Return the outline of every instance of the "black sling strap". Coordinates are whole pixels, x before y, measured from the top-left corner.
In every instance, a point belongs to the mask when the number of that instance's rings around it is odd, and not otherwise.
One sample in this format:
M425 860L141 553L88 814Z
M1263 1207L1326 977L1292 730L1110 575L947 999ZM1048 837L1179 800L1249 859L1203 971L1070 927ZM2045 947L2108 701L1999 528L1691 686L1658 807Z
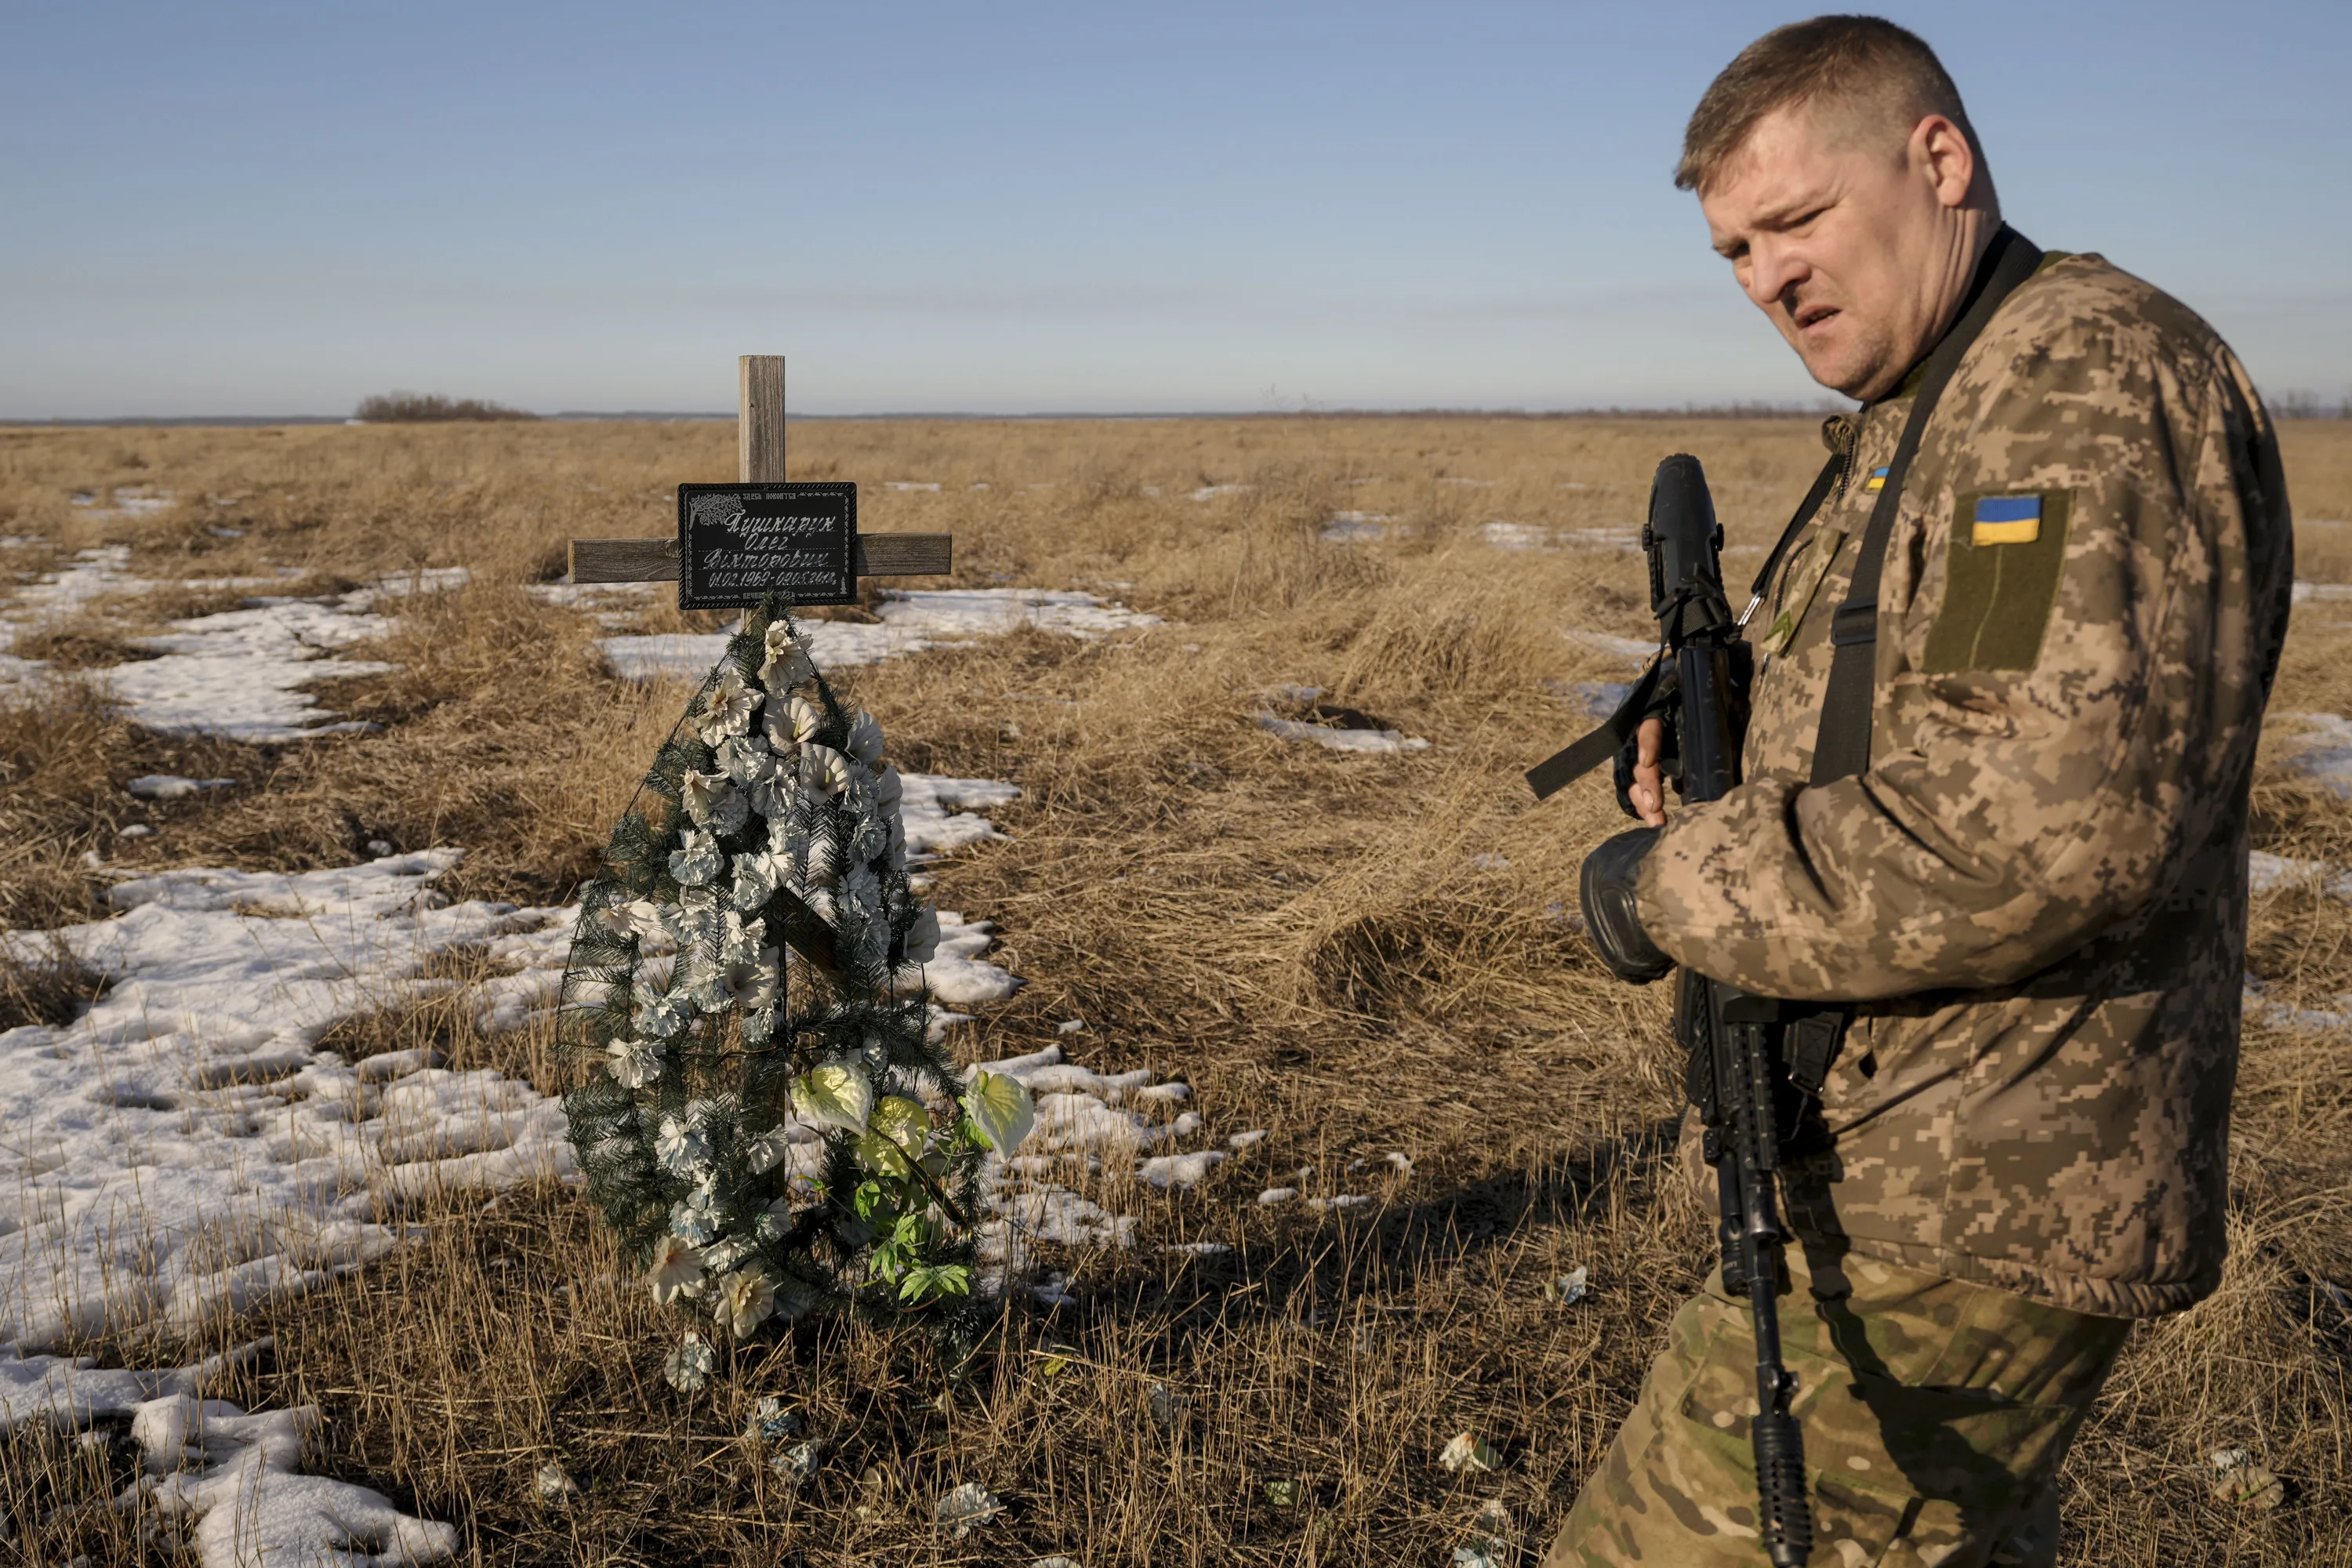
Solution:
M2012 228L2002 226L1981 259L1969 294L1954 323L1927 360L1912 406L1859 546L1848 594L1832 618L1832 665L1826 689L1810 782L1816 786L1867 770L1871 756L1878 589L1885 553L1908 469L1937 402L1967 351L2005 299L2040 267L2043 254Z

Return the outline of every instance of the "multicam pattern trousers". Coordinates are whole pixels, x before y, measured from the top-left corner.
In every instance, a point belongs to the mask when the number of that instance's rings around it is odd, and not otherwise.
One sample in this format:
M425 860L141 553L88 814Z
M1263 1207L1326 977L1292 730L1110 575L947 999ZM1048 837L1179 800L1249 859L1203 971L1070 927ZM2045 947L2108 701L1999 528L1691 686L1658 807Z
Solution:
M2076 1313L2017 1295L1864 1258L1835 1258L1815 1243L1811 1261L1792 1244L1780 1307L1785 1361L1800 1380L1792 1408L1801 1422L1815 1537L1811 1568L1990 1568L2056 1563L2058 1473L2068 1447L2128 1335L2131 1321ZM1757 1413L1753 1330L1746 1300L1727 1296L1717 1269L1701 1295L1681 1308L1634 1407L1543 1560L1543 1568L1644 1563L1684 1568L1757 1568L1762 1563L1749 1420Z

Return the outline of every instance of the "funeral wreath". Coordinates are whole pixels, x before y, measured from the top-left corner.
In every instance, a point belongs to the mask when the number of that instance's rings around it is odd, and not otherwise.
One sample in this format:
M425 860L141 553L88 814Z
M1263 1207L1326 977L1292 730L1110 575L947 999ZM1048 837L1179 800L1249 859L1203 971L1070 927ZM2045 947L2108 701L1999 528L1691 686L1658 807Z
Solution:
M815 668L792 619L772 605L747 616L613 834L601 873L584 891L563 987L563 1044L585 1069L565 1102L587 1188L656 1300L700 1313L735 1339L816 1310L915 1317L952 1331L971 1324L983 1166L992 1152L1009 1156L1032 1130L1034 1109L1019 1081L982 1072L967 1082L929 1036L921 966L934 954L939 921L909 887L898 778L875 719L845 706ZM688 1353L672 1357L671 1382L698 1387L710 1367L709 1351L690 1333Z

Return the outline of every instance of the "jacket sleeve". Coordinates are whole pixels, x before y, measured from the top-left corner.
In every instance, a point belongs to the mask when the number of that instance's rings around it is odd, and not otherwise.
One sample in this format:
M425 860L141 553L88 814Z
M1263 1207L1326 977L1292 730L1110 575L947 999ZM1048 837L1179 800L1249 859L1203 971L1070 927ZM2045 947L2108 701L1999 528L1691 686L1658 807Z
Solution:
M1890 542L1881 616L1874 761L1867 772L1818 787L1771 775L1678 814L1643 865L1637 906L1651 936L1680 962L1716 978L1786 999L1860 1000L2005 984L2049 966L2162 897L2186 856L2242 800L2278 626L2256 626L2247 532L2271 507L2249 490L2247 445L2265 426L2259 403L2225 347L2184 354L2178 335L2130 319L2034 322L2031 310L1995 344L1990 332L1950 385L1914 472L1939 479ZM2029 496L2039 505L2041 538L2020 543L2016 517ZM2264 545L2263 575L2274 575L2281 549Z

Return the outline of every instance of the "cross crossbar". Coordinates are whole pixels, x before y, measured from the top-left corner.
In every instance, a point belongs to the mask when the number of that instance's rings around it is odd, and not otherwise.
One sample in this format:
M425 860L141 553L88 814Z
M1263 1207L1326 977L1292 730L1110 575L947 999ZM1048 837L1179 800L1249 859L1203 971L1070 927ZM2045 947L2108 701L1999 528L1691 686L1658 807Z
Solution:
M739 465L744 483L784 479L784 356L745 355L739 358ZM677 540L673 537L576 539L569 542L570 581L575 584L678 581L680 574ZM857 575L940 575L952 570L952 536L947 533L857 533L854 542L852 570Z

